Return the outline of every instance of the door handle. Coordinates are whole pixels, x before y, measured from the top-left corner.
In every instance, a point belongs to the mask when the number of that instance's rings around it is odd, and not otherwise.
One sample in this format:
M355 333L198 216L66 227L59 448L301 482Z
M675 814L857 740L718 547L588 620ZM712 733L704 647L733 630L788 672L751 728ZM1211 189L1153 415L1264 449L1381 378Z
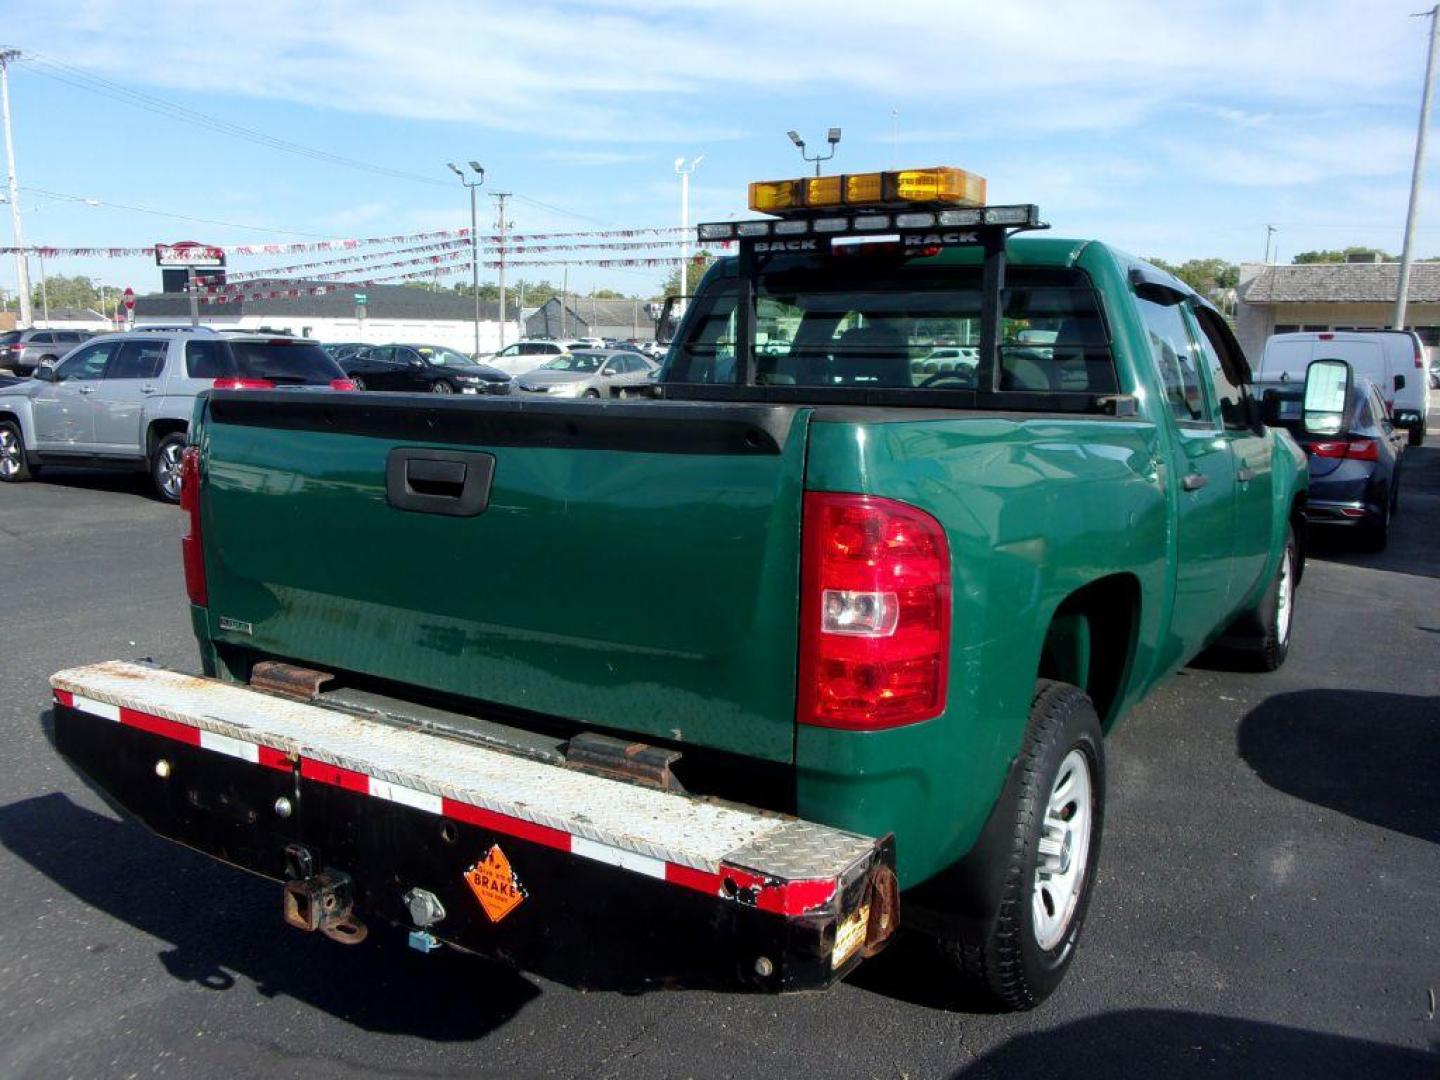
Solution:
M1182 488L1186 491L1195 491L1204 487L1208 482L1208 478L1202 474L1196 473L1186 474L1182 479Z
M79 388L78 392L82 394L93 394L96 388L87 386L83 386Z
M1253 470L1247 467L1241 467L1237 472L1237 480L1242 483L1248 482L1254 479L1256 474Z
M152 386L145 386L141 388L141 392L145 394L149 394L153 393L157 391L158 387Z

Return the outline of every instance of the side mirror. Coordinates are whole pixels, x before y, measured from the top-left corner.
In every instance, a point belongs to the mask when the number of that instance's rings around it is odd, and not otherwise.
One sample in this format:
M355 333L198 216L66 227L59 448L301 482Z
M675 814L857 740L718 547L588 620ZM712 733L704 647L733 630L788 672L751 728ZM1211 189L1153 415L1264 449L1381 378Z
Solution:
M41 381L52 382L58 382L55 368L47 365L43 365L36 368L32 373L34 378Z
M601 372L602 377L609 378L614 376L615 372L611 369L607 368Z
M1352 383L1352 372L1349 363L1338 359L1322 359L1311 362L1307 369L1303 399L1303 426L1308 433L1316 435L1335 435L1341 432Z

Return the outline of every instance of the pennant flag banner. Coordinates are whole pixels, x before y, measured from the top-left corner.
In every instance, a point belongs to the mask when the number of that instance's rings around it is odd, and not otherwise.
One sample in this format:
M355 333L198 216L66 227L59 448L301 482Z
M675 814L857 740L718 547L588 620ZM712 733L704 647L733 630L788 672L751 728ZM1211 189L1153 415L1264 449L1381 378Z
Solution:
M433 265L452 261L469 255L466 248L458 248L441 254L422 256L327 273L306 274L307 279L323 281L344 279L359 273L368 273L372 270L421 265ZM207 295L220 295L243 292L248 288L254 288L255 280L247 282L229 283L222 285L197 286L195 292ZM261 275L262 281L267 275Z
M356 255L226 275L227 284L302 273L315 269L325 269L368 262L396 255L416 254L422 252L462 249L468 250L469 239L458 239L401 248L390 251L372 252ZM197 283L206 284L213 279L209 276L197 274Z

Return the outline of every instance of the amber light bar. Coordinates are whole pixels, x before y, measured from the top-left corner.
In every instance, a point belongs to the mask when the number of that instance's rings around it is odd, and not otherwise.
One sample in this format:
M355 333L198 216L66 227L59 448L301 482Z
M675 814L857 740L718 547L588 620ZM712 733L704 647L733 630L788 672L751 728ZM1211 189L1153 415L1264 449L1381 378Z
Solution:
M986 180L981 176L953 167L930 168L757 182L749 184L749 208L757 212L784 215L798 211L829 208L860 207L879 209L903 209L908 207L941 206L978 207L986 203Z
M1034 203L949 210L913 210L897 213L873 213L852 211L834 215L819 214L804 218L708 223L697 226L698 240L711 242L764 237L837 237L894 232L908 233L919 230L995 227L1023 229L1043 228L1038 208ZM935 241L941 243L957 242L941 237Z

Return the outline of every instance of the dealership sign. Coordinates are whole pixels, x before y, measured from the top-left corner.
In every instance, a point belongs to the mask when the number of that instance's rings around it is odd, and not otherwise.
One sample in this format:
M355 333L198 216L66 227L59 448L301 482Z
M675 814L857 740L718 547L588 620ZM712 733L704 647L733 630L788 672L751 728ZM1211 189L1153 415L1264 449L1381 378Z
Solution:
M174 244L156 244L155 249L156 264L162 268L211 267L223 267L225 263L225 254L222 248L193 242L181 242Z

